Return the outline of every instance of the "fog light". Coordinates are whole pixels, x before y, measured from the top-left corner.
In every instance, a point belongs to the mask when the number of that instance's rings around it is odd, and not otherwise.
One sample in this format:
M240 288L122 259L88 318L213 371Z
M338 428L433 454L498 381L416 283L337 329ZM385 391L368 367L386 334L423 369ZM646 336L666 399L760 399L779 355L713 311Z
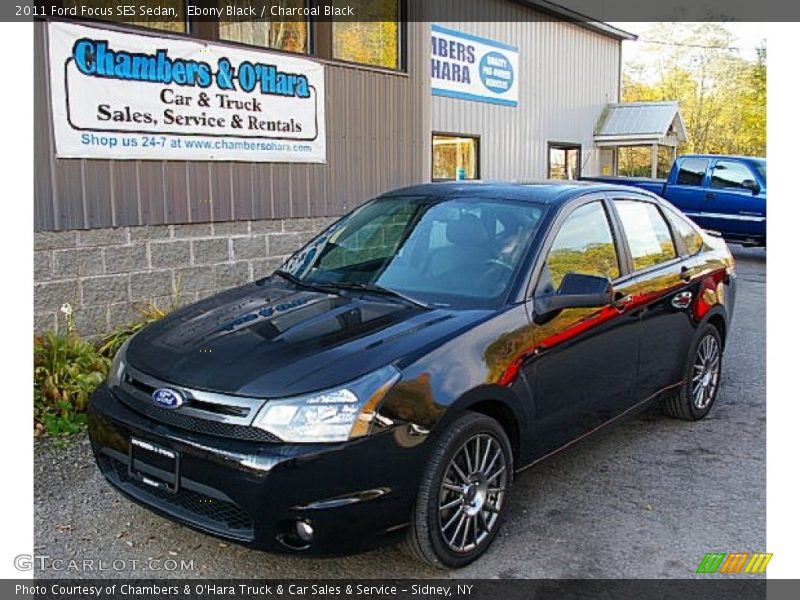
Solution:
M296 535L297 535L299 539L306 543L310 543L313 537L314 531L312 526L308 522L297 520L295 526Z

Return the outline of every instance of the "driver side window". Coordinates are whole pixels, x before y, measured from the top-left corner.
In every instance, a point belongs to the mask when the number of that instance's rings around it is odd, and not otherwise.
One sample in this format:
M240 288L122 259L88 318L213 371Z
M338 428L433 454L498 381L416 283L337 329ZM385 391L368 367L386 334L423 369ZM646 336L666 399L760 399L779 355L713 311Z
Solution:
M553 291L558 290L562 280L567 273L591 275L616 279L620 274L617 251L606 212L600 201L593 201L574 210L563 223L551 246L546 259L546 269L540 280L540 286L544 283L548 272L552 283Z

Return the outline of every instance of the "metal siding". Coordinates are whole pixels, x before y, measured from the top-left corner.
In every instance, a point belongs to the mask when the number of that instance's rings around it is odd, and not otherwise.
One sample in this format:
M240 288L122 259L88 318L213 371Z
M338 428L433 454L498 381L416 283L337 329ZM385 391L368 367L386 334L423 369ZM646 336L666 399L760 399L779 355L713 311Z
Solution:
M41 21L34 26L35 76L35 112L42 117L35 126L35 230L50 230L173 223L339 215L387 189L427 180L429 169L429 42L427 24L411 22L407 25L408 75L326 63L326 105L327 165L157 161L110 161L55 158L47 72L46 27ZM410 8L412 16L424 0L412 0Z
M261 218L283 218L292 216L290 208L293 190L291 185L292 181L290 170L276 166L270 165L271 181L271 199L273 202L270 213L265 211L266 206L262 206L262 212L258 216ZM257 170L260 165L256 165Z
M114 161L108 163L109 176L111 181L111 209L115 219L120 225L130 225L138 223L140 219L144 219L145 210L142 206L140 191L140 174L138 170L139 165L122 161Z
M55 160L53 167L53 180L54 196L57 200L56 229L67 229L88 227L85 217L85 211L82 181L82 167L80 163L73 165L64 164L64 161ZM36 169L34 169L34 177L36 177Z
M141 222L154 225L169 223L166 202L166 190L163 163L150 161L142 161L136 165L137 170L132 178L127 180L119 176L120 185L132 187L134 184L138 185L140 201L142 208Z
M85 199L86 215L86 221L91 225L95 223L113 222L115 217L113 207L113 192L111 175L112 161L94 160L85 160L82 165L82 193Z
M57 222L55 214L57 203L57 197L54 193L53 184L53 164L52 140L50 126L52 119L50 113L50 104L36 106L35 114L39 117L34 119L34 147L37 152L34 181L34 197L47 200L41 203L37 202L34 218L34 229L42 229ZM34 66L44 63L46 53L44 36L40 36L37 32L34 36ZM49 97L49 81L44 77L35 76L34 81L34 97L39 98Z
M213 199L209 180L212 176L208 165L200 162L191 162L186 164L187 204L189 208L192 222L205 222L214 220L212 208ZM227 164L219 164L213 171L214 180L224 179Z
M430 96L430 26L424 22L408 22L406 39L408 76L335 64L325 64L327 165L248 163L150 161L95 161L55 158L46 63L46 33L43 23L35 24L35 111L43 118L35 125L35 230L232 220L337 215L388 189L430 178L430 130L478 134L481 138L481 177L489 179L522 179L546 177L547 141L582 143L585 173L596 169L597 153L593 151L592 132L605 104L618 101L620 41L544 15L537 21L530 20L530 9L504 0L443 0L432 7L421 0L412 0L410 19L423 15L440 24L518 46L520 54L520 105L515 108ZM436 17L454 10L475 20L471 23L448 23Z
M254 185L254 171L252 165L241 163L231 163L230 168L230 178L229 183L230 187L229 196L230 211L231 218L248 219L253 219L254 207L257 201L255 193L256 188ZM236 198L243 199L237 203Z
M250 164L252 175L253 195L251 199L252 211L251 219L259 219L266 218L267 215L277 215L275 196L272 185L276 182L273 176L273 165L269 164Z
M437 131L480 135L481 178L513 180L543 178L547 176L547 142L573 142L582 144L583 171L589 173L596 171L598 159L593 142L594 127L606 104L618 101L620 41L573 24L544 15L535 20L531 18L529 9L505 0L443 0L437 4L438 13L446 15L456 11L469 15L461 22L435 21L443 26L499 41L519 47L520 97L517 108L434 96L432 100L432 130Z
M193 222L190 216L190 203L187 191L187 184L186 163L172 162L163 162L164 184L165 216L168 223L182 223Z

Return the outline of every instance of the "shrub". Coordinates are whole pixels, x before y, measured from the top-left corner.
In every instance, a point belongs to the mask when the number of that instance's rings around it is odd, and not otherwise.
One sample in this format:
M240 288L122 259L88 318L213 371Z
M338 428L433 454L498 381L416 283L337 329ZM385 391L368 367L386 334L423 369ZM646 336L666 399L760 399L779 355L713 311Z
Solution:
M116 352L128 338L146 325L163 317L178 305L177 295L170 307L162 309L152 303L140 308L141 318L116 329L95 343L81 338L75 329L71 306L65 304L61 309L66 318L66 334L47 333L34 338L34 434L67 435L83 431L86 423L86 410L91 393L104 381Z
M126 340L147 325L162 318L180 306L180 279L178 279L175 293L169 306L163 309L158 306L152 301L148 304L138 309L142 316L138 319L115 329L100 340L99 347L99 352L104 356L112 360L116 353Z
M110 366L110 359L100 354L93 344L81 339L72 331L63 336L49 332L34 339L34 424L36 432L56 435L76 433L84 428L86 417L85 413L90 394L104 379Z
M166 309L162 309L152 303L139 310L143 318L118 327L102 338L99 344L98 350L100 354L112 360L116 353L126 340L145 326L164 317L175 308L175 304Z

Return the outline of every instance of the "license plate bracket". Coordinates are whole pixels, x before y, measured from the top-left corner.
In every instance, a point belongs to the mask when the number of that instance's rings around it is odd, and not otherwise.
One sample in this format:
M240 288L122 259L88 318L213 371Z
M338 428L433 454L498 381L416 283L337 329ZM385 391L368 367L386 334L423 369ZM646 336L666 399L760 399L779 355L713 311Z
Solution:
M178 491L179 477L180 456L178 452L139 438L131 437L129 445L129 461L128 468L129 476L156 489L160 489L174 493Z

